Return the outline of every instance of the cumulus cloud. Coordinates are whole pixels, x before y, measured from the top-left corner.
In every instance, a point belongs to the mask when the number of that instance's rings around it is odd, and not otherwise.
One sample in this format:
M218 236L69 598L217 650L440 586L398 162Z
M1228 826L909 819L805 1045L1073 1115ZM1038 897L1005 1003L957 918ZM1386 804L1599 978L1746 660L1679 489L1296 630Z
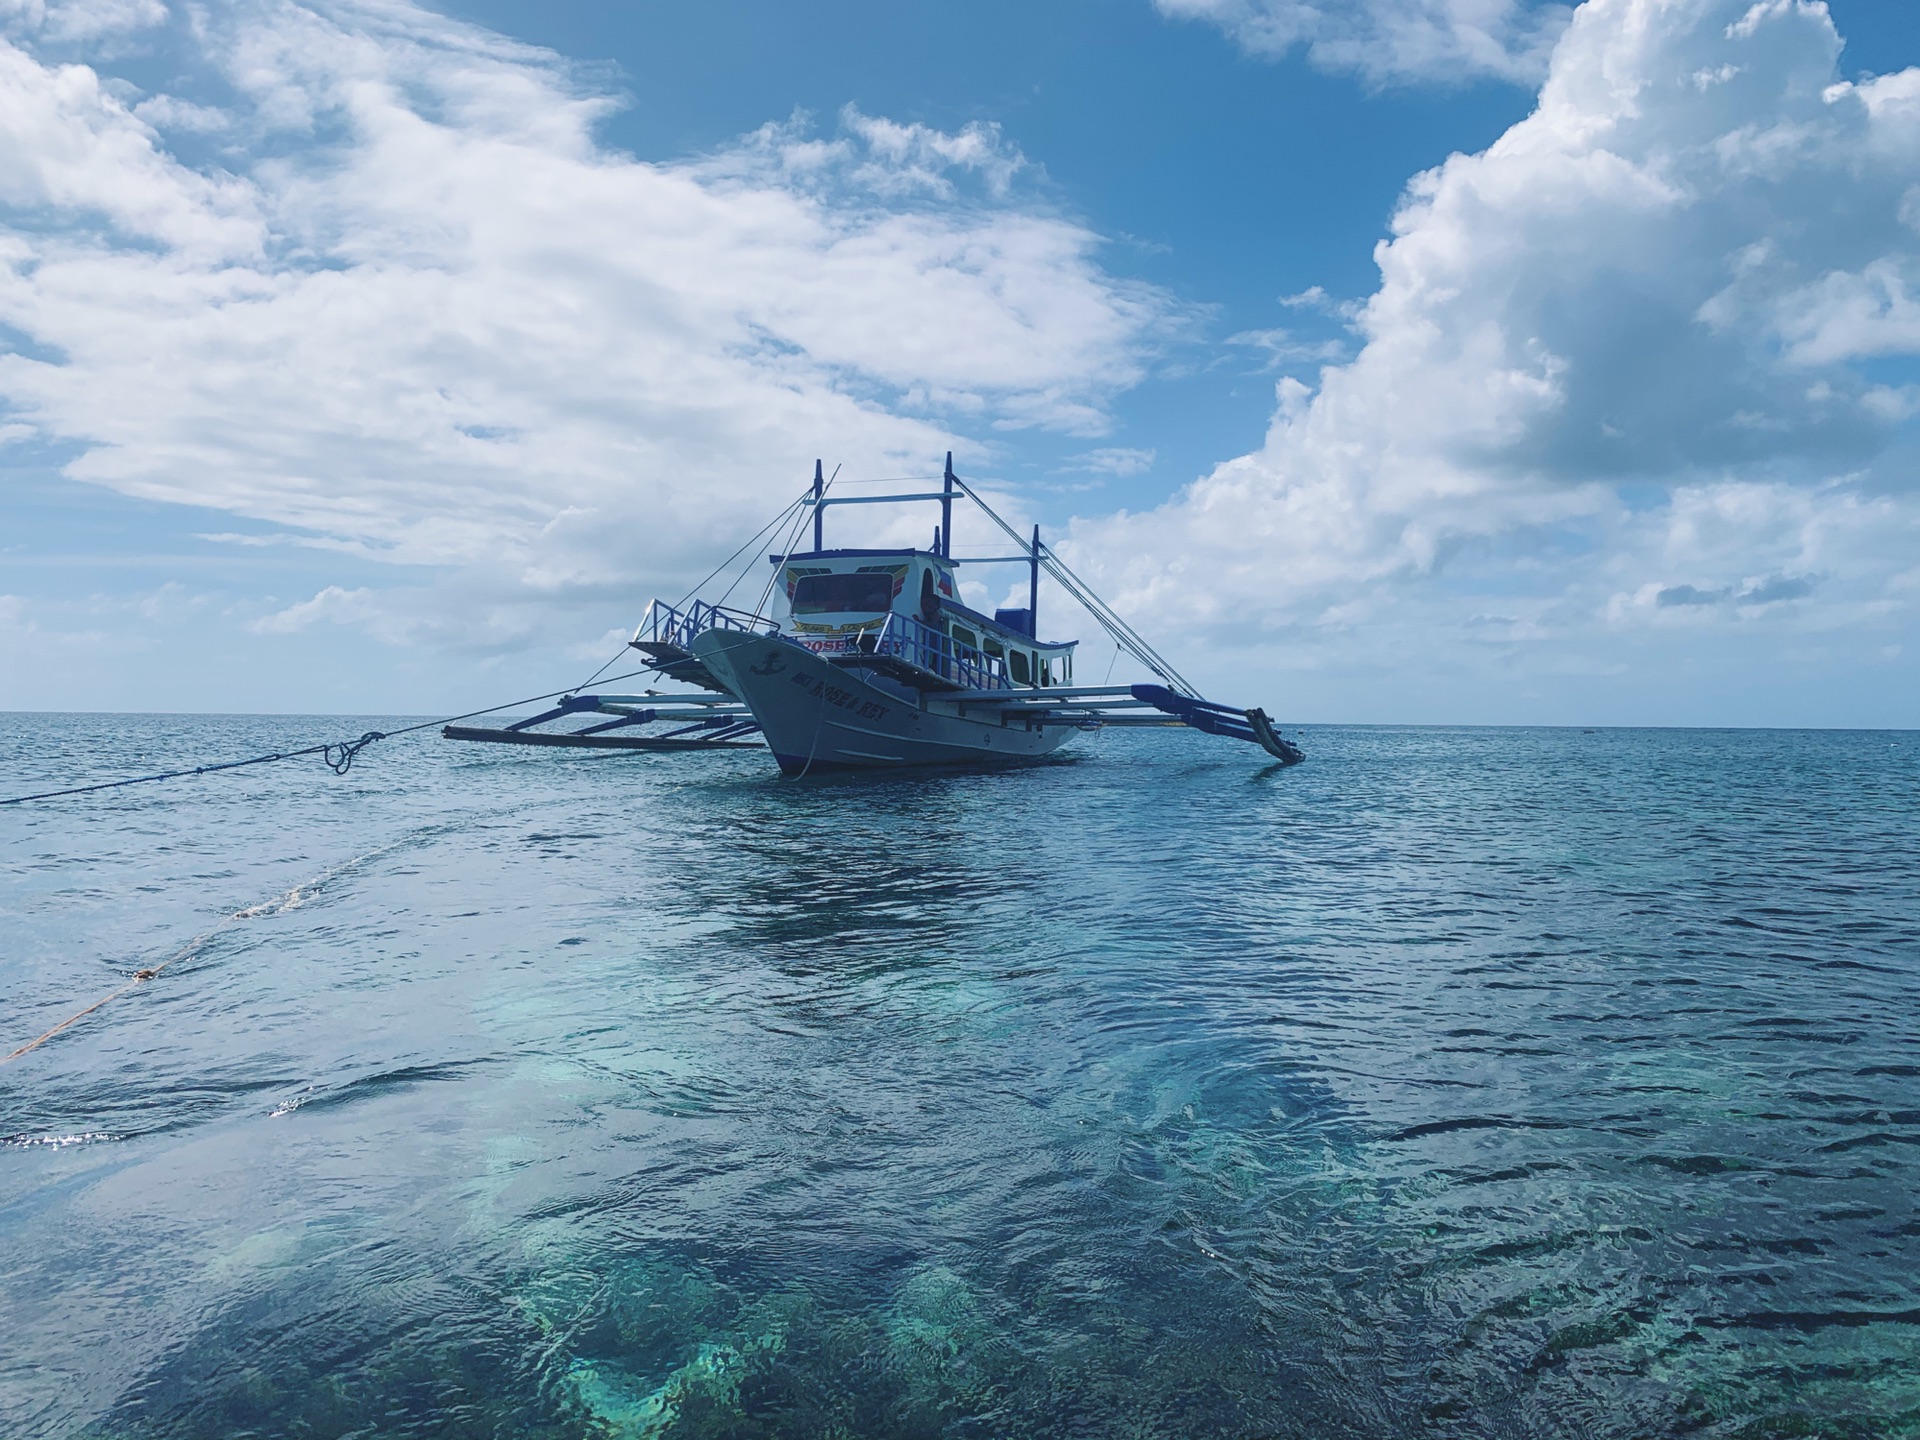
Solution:
M1452 85L1488 78L1534 83L1545 71L1548 57L1571 9L1569 5L1518 0L1154 0L1158 8L1169 16L1208 21L1221 27L1248 52L1273 58L1303 48L1311 62L1322 69L1356 74L1375 86L1411 82Z
M489 586L532 598L634 592L645 577L666 585L799 489L816 453L884 474L923 469L966 433L1034 427L1097 437L1113 394L1134 382L1168 310L1162 295L1104 273L1092 232L1015 193L1023 157L987 124L950 134L848 110L823 131L796 117L682 163L646 163L605 148L594 129L611 103L554 57L396 0L318 6L283 0L235 0L174 18L163 29L178 93L142 93L104 61L61 64L43 47L81 34L77 6L16 6L0 60L0 323L25 341L0 357L0 397L33 439L79 445L68 473L133 496L225 510L371 557L485 570ZM285 629L319 618L371 621L379 600L340 590L264 623ZM88 14L151 18L149 5L94 3ZM217 164L174 145L217 134Z
M1534 113L1481 154L1456 156L1412 182L1377 255L1382 283L1355 320L1363 345L1352 361L1278 383L1276 413L1263 448L1221 466L1159 511L1078 526L1075 540L1090 566L1104 553L1113 584L1169 626L1263 625L1300 636L1343 635L1397 616L1407 644L1431 648L1441 625L1462 638L1499 593L1499 611L1527 634L1571 644L1613 627L1691 621L1835 624L1888 615L1888 587L1920 529L1910 475L1882 459L1911 405L1869 362L1920 353L1913 298L1920 237L1912 222L1920 173L1920 70L1849 84L1835 78L1840 40L1823 5L1803 0L1589 0L1561 39Z
M377 595L368 587L345 588L334 584L323 588L312 597L255 620L247 626L253 633L263 635L282 635L296 633L318 623L380 623L385 619Z

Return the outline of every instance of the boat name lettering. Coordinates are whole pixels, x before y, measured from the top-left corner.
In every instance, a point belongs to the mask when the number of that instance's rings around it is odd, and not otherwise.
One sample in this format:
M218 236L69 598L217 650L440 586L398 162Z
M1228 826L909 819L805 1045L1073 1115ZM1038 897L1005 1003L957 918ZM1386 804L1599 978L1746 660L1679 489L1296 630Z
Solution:
M863 719L879 720L887 716L890 707L871 701L864 701L858 695L798 673L793 676L793 682L807 689L811 695L839 708L855 711Z

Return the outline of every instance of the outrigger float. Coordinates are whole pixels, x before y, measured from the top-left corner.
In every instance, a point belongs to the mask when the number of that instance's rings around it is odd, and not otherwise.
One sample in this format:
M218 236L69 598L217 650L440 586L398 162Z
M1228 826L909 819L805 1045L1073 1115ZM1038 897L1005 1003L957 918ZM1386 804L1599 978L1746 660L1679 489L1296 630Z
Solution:
M630 644L662 678L694 688L681 693L572 694L550 709L500 729L447 725L449 739L540 746L661 751L765 747L790 777L831 770L1014 764L1046 757L1076 733L1126 727L1184 727L1255 744L1285 766L1305 758L1263 711L1208 701L1042 544L1038 527L1025 539L955 475L949 453L939 491L835 496L817 461L812 486L737 554L787 526L785 548L768 556L775 572L752 612L691 598L675 605L652 601ZM1158 683L1081 685L1073 679L1077 641L1041 641L1036 622L1042 572L1081 605ZM938 502L942 513L930 549L828 549L824 543L824 512L834 505ZM959 600L958 566L1023 564L1029 571L1028 605L983 614ZM952 554L952 508L959 499L971 501L1021 550L1015 555L957 557ZM580 716L599 718L581 729L539 728ZM811 517L812 549L791 548Z

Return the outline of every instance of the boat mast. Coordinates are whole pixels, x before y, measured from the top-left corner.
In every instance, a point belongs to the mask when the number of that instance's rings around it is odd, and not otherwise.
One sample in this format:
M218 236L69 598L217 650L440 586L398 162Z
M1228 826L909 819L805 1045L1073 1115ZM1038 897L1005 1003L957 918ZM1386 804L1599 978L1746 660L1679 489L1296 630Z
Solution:
M816 459L816 467L813 482L814 520L813 535L815 553L823 550L824 486L823 468L821 459Z
M952 501L956 479L952 464L952 451L947 452L943 479L942 514L940 533L940 554L946 558L951 558L951 529Z
M1030 592L1028 612L1029 637L1037 641L1038 636L1037 613L1037 602L1041 547L1039 527L1036 523L1033 529L1030 556Z

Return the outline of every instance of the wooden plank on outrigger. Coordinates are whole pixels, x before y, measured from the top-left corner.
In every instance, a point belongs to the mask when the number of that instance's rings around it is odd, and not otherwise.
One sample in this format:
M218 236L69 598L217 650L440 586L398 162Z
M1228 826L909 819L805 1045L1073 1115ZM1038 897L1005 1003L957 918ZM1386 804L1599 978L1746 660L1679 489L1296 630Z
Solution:
M709 740L685 738L548 733L450 725L443 728L443 738L454 740L554 747L584 748L610 750L675 751L733 748L764 748L764 741L758 738Z

